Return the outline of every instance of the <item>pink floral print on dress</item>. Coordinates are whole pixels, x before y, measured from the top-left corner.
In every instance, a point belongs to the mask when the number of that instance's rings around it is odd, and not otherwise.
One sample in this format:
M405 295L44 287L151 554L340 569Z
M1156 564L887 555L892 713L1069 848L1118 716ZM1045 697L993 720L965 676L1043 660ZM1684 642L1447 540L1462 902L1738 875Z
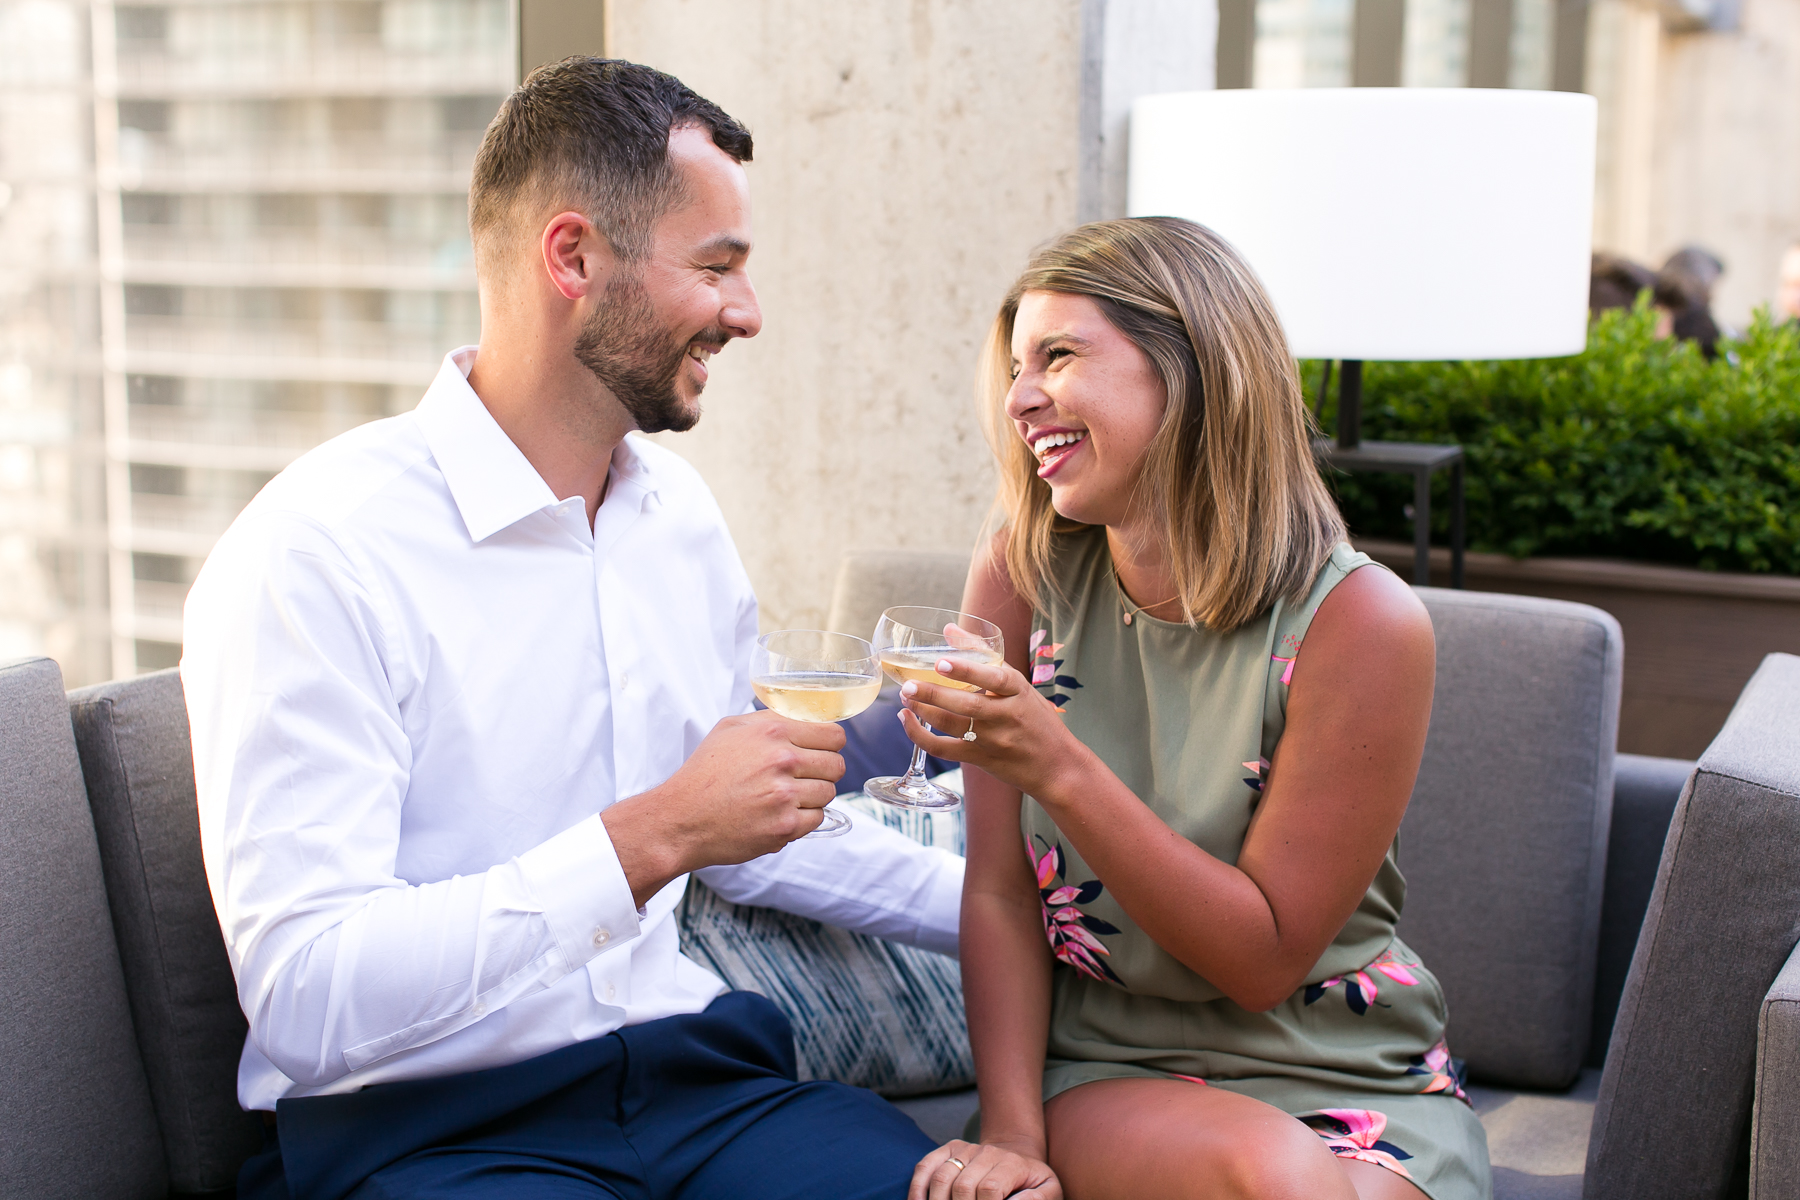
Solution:
M1405 986L1417 986L1419 978L1388 949L1384 951L1363 969L1308 985L1305 989L1304 1002L1308 1006L1320 999L1332 988L1341 984L1345 987L1345 998L1350 1010L1363 1016L1371 1005L1379 1005L1377 999L1379 988L1370 972L1377 972Z
M1032 635L1030 643L1032 668L1030 681L1034 687L1048 690L1045 694L1058 712L1066 712L1064 705L1071 699L1064 691L1074 691L1082 686L1074 677L1057 673L1064 661L1055 657L1062 649L1065 643L1047 643L1048 630L1037 630Z
M1467 1103L1468 1098L1461 1084L1459 1065L1451 1058L1446 1041L1441 1040L1423 1055L1413 1057L1407 1073L1413 1075L1424 1075L1428 1077L1421 1094L1446 1092Z
M1060 844L1047 843L1041 836L1032 838L1046 847L1040 857L1030 841L1026 847L1039 888L1045 932L1056 959L1091 978L1123 986L1122 981L1102 959L1111 954L1095 934L1115 935L1121 932L1109 923L1084 913L1076 905L1090 903L1104 893L1103 885L1095 879L1073 886L1065 882L1065 860Z
M1396 1145L1381 1139L1387 1124L1386 1115L1376 1110L1326 1109L1302 1120L1326 1141L1327 1148L1340 1157L1366 1162L1386 1168L1409 1180L1413 1178L1400 1162L1414 1157Z

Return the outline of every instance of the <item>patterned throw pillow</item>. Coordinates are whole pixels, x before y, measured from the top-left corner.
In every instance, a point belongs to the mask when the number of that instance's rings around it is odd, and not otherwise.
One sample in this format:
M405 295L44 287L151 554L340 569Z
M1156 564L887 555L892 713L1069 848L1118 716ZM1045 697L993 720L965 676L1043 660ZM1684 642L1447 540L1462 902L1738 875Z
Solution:
M682 952L719 975L731 988L759 992L781 1008L794 1026L800 1079L832 1079L896 1097L968 1087L974 1079L957 961L944 956L852 932L773 909L731 904L697 881L691 880L680 911ZM860 820L878 820L923 843L963 853L962 812L932 814L892 808L858 795L838 798ZM942 781L954 788L959 780L953 774Z

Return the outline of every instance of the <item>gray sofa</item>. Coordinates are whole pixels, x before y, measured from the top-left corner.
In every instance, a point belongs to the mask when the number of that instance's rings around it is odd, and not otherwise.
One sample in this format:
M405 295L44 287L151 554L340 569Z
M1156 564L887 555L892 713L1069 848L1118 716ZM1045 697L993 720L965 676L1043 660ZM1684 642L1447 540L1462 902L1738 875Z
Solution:
M1750 1188L1757 1198L1800 1195L1800 960L1792 960L1800 913L1800 658L1771 655L1699 765L1613 756L1621 647L1616 623L1597 610L1560 602L1422 589L1440 640L1438 690L1424 768L1401 835L1410 893L1402 930L1446 982L1453 1051L1466 1058L1494 1150L1498 1196L1701 1197ZM5 1038L0 1043L0 1196L127 1198L223 1192L262 1137L261 1121L236 1109L233 1077L245 1030L201 867L184 706L173 671L65 694L55 664L37 658L0 667L0 946ZM965 557L853 557L840 581L832 620L862 632L883 603L953 601ZM931 1132L949 1134L973 1104L967 1093L901 1101Z

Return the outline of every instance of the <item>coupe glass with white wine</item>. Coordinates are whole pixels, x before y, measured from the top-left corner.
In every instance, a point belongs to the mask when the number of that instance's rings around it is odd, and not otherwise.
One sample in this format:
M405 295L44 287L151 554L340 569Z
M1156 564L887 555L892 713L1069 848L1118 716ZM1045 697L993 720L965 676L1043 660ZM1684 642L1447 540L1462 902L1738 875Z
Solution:
M1003 637L997 625L970 614L928 607L899 606L885 610L871 639L882 670L897 683L912 681L936 684L963 690L983 691L979 686L939 675L935 665L942 659L985 665L999 664L1003 659ZM915 745L908 771L902 776L870 779L865 786L865 794L895 806L931 810L947 810L961 806L962 796L925 778L926 751ZM944 731L950 736L965 736L961 730Z
M854 636L813 630L785 630L764 635L757 640L751 663L751 687L762 704L786 718L816 723L835 723L857 715L875 701L881 685L880 670L870 643ZM825 809L821 825L804 837L834 837L850 829L850 818L839 810Z

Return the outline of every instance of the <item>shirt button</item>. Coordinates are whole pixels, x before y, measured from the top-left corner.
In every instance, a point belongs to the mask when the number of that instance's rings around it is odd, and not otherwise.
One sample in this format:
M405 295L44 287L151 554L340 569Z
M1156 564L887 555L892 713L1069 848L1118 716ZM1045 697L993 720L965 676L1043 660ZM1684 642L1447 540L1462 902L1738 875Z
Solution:
M630 679L630 673L627 671L621 673L620 680L620 689L624 690L629 687Z
M609 982L606 987L605 992L606 998L609 1002L615 999L617 992L616 986Z
M484 1016L487 1011L487 1007L484 1002L477 1002L472 1009L473 1014L478 1017Z
M610 931L604 927L597 928L593 936L593 944L597 947L604 947L610 940Z

